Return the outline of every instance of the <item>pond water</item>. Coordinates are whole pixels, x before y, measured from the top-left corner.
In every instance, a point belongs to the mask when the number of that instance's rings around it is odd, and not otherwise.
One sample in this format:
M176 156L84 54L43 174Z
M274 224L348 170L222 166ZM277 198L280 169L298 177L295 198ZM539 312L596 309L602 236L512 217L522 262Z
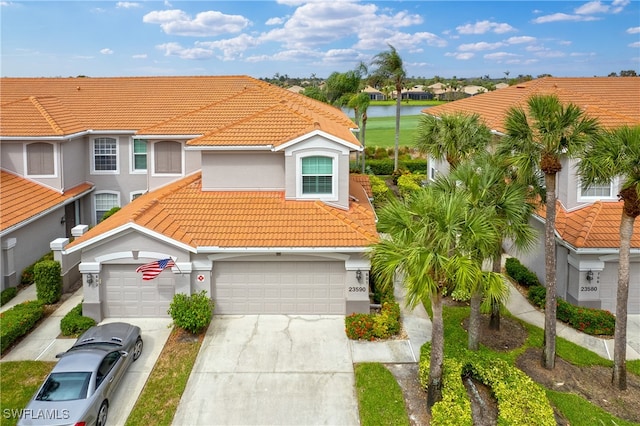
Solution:
M370 106L367 110L367 117L391 117L395 116L396 106L394 105L389 105L381 106L378 105L374 106ZM428 106L410 106L403 105L401 108L401 116L410 115L420 115L422 110L428 108ZM344 112L350 117L354 117L354 113L353 109L347 108L342 108L343 112Z

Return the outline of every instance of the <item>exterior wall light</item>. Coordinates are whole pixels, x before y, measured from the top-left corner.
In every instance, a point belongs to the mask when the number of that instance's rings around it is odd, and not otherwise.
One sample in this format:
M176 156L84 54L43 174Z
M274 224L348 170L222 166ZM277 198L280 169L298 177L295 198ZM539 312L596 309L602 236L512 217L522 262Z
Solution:
M356 278L358 282L361 282L362 280L362 274L361 270L357 270L356 273Z
M590 271L587 271L586 276L587 281L591 282L593 279L593 274L592 270L588 270Z

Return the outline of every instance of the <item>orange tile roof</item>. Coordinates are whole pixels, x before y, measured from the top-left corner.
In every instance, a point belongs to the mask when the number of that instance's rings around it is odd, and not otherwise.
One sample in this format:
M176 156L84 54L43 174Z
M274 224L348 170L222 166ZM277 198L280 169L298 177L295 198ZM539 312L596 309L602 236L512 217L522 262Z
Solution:
M361 146L350 129L357 127L340 109L247 76L204 76L200 77L133 77L109 78L0 78L0 136L11 137L66 136L85 130L112 130L131 131L144 135L202 135L189 145L276 145L295 138L316 129L342 139L356 148Z
M480 115L488 127L504 134L504 119L509 108L513 106L519 106L526 109L526 103L529 97L535 94L555 94L564 103L573 103L579 106L590 116L598 119L602 127L613 128L625 125L633 126L640 124L640 77L614 77L568 78L545 77L511 86L510 87L481 94L456 101L425 109L424 113L437 116L447 113L459 112L466 113L476 113Z
M375 215L367 200L352 201L348 210L336 208L319 201L300 201L286 200L282 191L201 191L201 173L197 173L160 189L141 196L70 244L69 248L127 224L133 223L195 248L204 247L238 248L309 247L365 247L377 241Z
M373 193L370 180L368 175L355 173L350 175L351 181L361 186L364 191L365 195L369 198L373 198ZM352 195L354 193L351 191Z
M557 201L556 212L556 229L563 240L577 248L620 248L619 230L623 205L623 201L611 202L598 201L574 211L566 211L561 203ZM640 248L640 220L635 220L634 225L634 231L631 242L631 248ZM547 216L543 205L536 213L543 218Z
M61 193L51 189L32 181L2 170L0 174L0 231L4 231L22 222L32 218L52 208L58 207L63 205L65 201L91 190L94 186L86 182ZM37 203L32 202L37 199Z

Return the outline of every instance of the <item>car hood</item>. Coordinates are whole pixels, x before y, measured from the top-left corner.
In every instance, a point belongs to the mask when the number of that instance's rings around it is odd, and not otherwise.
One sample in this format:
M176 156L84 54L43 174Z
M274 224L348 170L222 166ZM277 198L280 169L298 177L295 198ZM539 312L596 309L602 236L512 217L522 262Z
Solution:
M60 401L43 401L31 400L27 407L22 410L20 418L18 422L18 426L45 426L54 426L73 425L77 422L81 421L85 421L89 424L93 424L95 415L88 418L87 410L90 399L84 399L82 400Z

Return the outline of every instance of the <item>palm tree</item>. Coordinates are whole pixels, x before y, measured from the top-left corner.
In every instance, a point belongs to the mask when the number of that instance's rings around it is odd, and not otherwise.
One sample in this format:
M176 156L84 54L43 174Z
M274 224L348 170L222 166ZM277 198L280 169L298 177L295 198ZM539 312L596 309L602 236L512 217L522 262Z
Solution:
M539 170L544 174L546 218L545 223L545 282L546 288L544 350L542 364L546 369L553 369L555 365L556 311L557 306L555 225L556 211L556 175L562 168L561 157L571 158L581 153L587 141L599 131L597 121L588 117L574 104L563 105L556 95L532 95L527 102L527 111L518 106L509 108L505 121L506 136L502 140L498 152L512 156L512 163L519 178L530 182Z
M594 139L587 147L578 167L582 182L586 186L594 184L609 184L613 178L620 176L624 178L618 195L623 201L622 215L619 232L620 240L616 309L616 320L614 336L614 364L612 378L612 383L621 390L627 389L626 376L626 353L627 307L629 287L630 251L635 219L640 215L640 169L639 165L640 153L640 126L631 127L625 126L605 133L600 137Z
M392 200L379 211L379 230L386 235L372 248L370 255L375 278L382 286L392 285L396 272L404 274L404 284L407 290L407 306L414 307L425 300L429 300L433 310L429 377L427 400L429 410L442 396L441 390L444 356L444 327L442 313L442 292L451 291L459 285L471 290L482 278L482 271L477 262L472 259L476 250L484 250L495 244L497 238L491 223L483 212L469 211L466 197L461 193L447 193L436 190L432 187L425 187L414 193L404 201Z
M373 86L378 86L386 84L388 82L394 85L396 92L396 113L395 134L394 157L394 171L398 171L398 158L399 144L400 122L401 95L406 76L406 72L403 65L403 61L395 48L389 44L389 50L376 54L371 63L375 68L370 77L370 80Z
M479 346L481 304L484 300L485 307L492 312L492 322L499 330L499 313L508 296L508 291L501 273L502 241L507 238L511 239L516 247L523 249L531 248L535 240L535 234L528 222L533 210L533 205L528 202L529 192L527 186L518 182L510 181L506 178L503 160L485 151L479 153L471 160L463 161L448 177L437 179L432 185L446 192L462 192L466 194L469 209L477 209L486 213L496 229L499 238L494 246L490 247L488 252L477 252L479 265L486 259L493 260L492 273L486 273L481 286L472 289L470 302L471 312L469 322L469 350L477 350Z
M360 142L363 148L365 148L365 144L367 115L367 110L370 103L370 99L368 94L364 92L358 92L360 93L353 94L347 105L348 107L353 109L356 116L356 124L358 124L360 128L359 137ZM363 149L362 156L361 167L362 173L365 173L365 152Z
M440 117L428 115L423 115L418 123L415 140L415 145L421 153L428 154L435 160L440 161L444 159L448 162L450 169L454 170L460 162L474 153L485 150L492 138L489 128L481 122L480 116L476 114L471 115L459 113L444 114Z

